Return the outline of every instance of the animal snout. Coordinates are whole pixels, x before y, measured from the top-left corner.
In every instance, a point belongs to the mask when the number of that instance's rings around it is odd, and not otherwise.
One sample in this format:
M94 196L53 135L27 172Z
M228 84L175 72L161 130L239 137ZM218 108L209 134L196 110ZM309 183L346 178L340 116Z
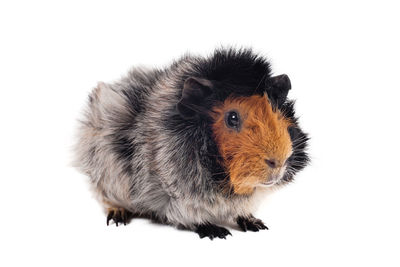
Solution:
M265 159L266 164L271 168L275 168L278 167L278 164L276 159Z

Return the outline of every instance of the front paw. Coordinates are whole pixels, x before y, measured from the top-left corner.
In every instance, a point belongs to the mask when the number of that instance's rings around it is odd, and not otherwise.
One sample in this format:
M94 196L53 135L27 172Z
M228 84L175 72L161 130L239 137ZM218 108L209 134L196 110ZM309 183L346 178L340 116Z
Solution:
M208 237L212 240L217 237L220 238L226 239L226 236L232 234L226 228L220 227L216 225L208 223L204 224L198 225L195 231L197 233L198 233L200 238Z
M256 232L260 230L264 230L264 229L268 230L268 227L264 225L264 224L261 220L256 218L251 215L248 217L243 217L239 216L237 219L237 223L241 229L245 232L247 231L247 230Z

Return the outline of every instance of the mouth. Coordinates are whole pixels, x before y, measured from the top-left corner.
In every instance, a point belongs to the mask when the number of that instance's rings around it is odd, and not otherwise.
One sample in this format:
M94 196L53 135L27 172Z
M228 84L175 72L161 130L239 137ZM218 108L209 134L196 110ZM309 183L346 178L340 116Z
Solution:
M264 182L259 183L258 186L263 187L271 187L275 185L280 181L283 176L281 175L275 175L271 177L271 178Z
M266 188L274 186L278 181L277 180L273 180L273 181L264 182L257 185L257 186L262 187L266 187Z

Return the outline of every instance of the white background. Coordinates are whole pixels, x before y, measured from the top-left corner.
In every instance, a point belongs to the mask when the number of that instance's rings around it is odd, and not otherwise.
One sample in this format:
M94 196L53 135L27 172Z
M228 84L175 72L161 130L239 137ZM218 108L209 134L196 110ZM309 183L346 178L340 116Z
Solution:
M294 266L399 266L400 234L399 205L400 201L399 146L399 10L395 2L381 1L333 1L329 3L321 1L249 1L230 1L171 1L132 1L89 2L79 1L0 1L0 165L0 266L11 266ZM90 90L100 81L114 81L134 65L163 66L186 52L205 55L221 45L249 46L270 58L275 74L288 73L294 86L288 97L297 99L297 111L301 116L301 125L312 136L311 147L312 165L298 175L295 183L273 194L261 207L257 216L265 221L271 230L257 233L234 232L225 240L200 240L196 234L150 223L146 220L135 220L126 227L106 227L104 213L90 193L85 177L69 166L76 123Z

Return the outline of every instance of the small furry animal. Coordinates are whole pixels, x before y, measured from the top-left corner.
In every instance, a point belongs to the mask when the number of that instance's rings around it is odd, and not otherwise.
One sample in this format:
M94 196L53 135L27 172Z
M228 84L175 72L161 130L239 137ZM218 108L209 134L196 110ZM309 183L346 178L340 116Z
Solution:
M224 226L235 224L244 231L257 231L268 228L252 215L260 198L272 188L292 181L294 174L305 167L309 160L306 151L308 137L300 128L294 112L294 103L286 98L291 85L288 75L272 76L269 62L249 49L220 48L207 57L185 55L165 69L133 68L126 77L114 83L99 83L89 96L88 107L80 125L75 162L80 171L89 176L92 187L107 213L107 226L112 219L116 225L126 223L135 217L146 217L158 222L197 232L201 238L224 238L230 233Z

